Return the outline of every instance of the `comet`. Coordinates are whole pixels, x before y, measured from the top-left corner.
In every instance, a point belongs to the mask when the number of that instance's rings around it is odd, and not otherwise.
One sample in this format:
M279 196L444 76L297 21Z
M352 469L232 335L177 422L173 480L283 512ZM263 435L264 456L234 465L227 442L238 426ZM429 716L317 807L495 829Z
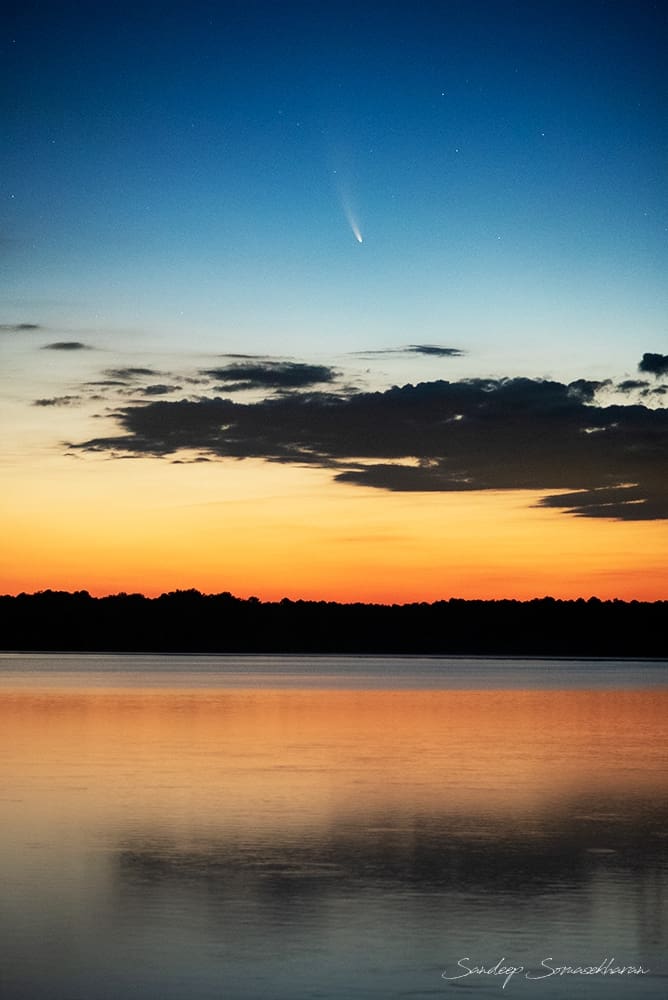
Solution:
M354 219L348 219L352 231L358 243L363 244L363 238L356 222Z
M352 193L354 171L352 167L351 156L344 143L338 143L336 147L330 150L331 177L344 215L354 237L359 245L364 242L355 201Z
M352 207L348 199L342 196L341 200L344 213L353 234L359 244L363 244L363 237L361 233L359 225Z

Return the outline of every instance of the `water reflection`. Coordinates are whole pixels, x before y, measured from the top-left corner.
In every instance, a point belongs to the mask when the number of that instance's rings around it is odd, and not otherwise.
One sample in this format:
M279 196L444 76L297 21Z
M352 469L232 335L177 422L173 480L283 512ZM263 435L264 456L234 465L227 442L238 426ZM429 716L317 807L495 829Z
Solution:
M409 891L423 895L438 895L444 890L462 893L488 890L524 900L533 895L547 896L569 891L584 893L602 873L635 881L638 890L652 886L645 905L655 906L665 864L665 832L668 825L668 809L665 804L638 799L625 804L630 813L580 817L573 814L580 802L562 802L564 812L545 816L528 831L490 822L489 817L470 816L464 830L453 829L447 814L416 820L411 827L394 825L392 816L380 816L372 827L360 826L346 820L303 839L275 836L268 842L209 841L196 838L187 843L138 837L118 846L118 887L132 896L137 885L166 887L180 883L196 891L205 886L225 894L232 885L244 884L244 891L263 896L317 896L320 904L327 905L327 896L345 894L365 882L379 891ZM661 907L656 908L656 929L660 931Z
M441 980L442 970L464 955L490 964L503 956L529 967L549 955L571 964L599 962L607 956L651 967L653 975L630 983L590 980L514 982L511 989L525 996L665 996L668 691L507 690L497 691L125 690L5 690L0 696L2 803L7 820L0 831L3 894L0 929L9 946L2 995L8 998L206 998L414 997L447 995L458 988L472 997L491 995L501 983L473 979L457 985Z

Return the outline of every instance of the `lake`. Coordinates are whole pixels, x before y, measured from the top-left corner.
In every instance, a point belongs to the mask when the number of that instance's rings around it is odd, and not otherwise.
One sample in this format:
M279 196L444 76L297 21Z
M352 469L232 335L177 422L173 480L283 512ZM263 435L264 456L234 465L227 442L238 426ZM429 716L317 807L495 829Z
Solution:
M398 1000L402 998L664 998L668 993L668 664L655 662L384 657L183 657L0 653L0 915L2 1000L261 1000Z

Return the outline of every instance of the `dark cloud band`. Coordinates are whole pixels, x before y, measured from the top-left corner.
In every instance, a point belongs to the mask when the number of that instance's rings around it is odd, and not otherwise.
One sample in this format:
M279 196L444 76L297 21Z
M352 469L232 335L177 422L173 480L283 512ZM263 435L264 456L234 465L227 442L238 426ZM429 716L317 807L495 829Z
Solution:
M583 516L638 520L668 518L668 410L637 405L592 406L597 389L608 383L578 380L567 385L554 381L515 378L428 382L375 392L356 392L341 396L331 392L302 392L245 403L217 397L128 405L115 412L122 434L94 439L75 445L85 450L173 457L178 451L195 451L210 457L258 457L269 461L329 467L337 480L391 491L442 491L507 490L558 491L558 495L546 497L541 503Z
M235 363L216 368L204 370L200 373L221 384L221 391L230 392L253 389L301 389L333 382L337 374L330 366L308 364L296 362L263 361L261 362Z

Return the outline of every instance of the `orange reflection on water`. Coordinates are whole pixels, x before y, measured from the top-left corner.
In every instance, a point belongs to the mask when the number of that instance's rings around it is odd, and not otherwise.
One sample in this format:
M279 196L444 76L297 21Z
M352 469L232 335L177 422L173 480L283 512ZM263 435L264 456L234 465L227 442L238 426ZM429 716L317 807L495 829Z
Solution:
M454 818L485 816L504 823L521 822L563 809L565 802L590 804L598 797L665 796L668 768L668 691L368 691L148 690L5 692L0 693L1 773L4 798L20 803L12 811L15 822L60 827L141 828L159 824L173 833L256 828L299 829L354 817L354 821L440 814Z

